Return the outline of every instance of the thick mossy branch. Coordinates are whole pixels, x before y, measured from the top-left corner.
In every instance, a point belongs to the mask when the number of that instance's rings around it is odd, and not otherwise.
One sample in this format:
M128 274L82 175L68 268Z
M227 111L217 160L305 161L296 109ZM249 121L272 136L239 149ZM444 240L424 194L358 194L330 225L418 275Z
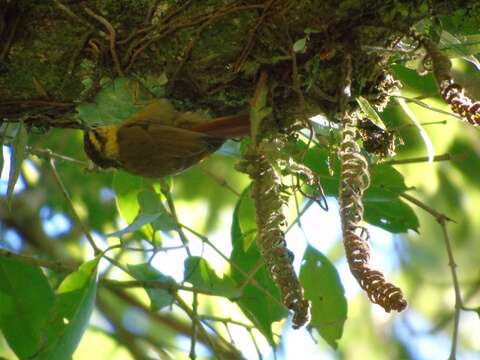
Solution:
M404 1L396 1L394 5L379 0L355 1L326 1L258 0L236 1L214 0L207 3L199 1L141 0L95 0L76 2L57 0L49 2L19 0L0 7L0 101L18 101L45 100L68 103L91 99L104 81L121 75L139 78L148 88L157 89L161 81L168 80L163 95L178 102L179 110L209 110L213 116L225 115L246 109L260 68L266 70L273 82L271 101L277 120L283 124L288 118L335 112L336 87L339 77L339 50L346 47L355 48L353 86L356 95L361 95L373 102L377 98L381 101L383 74L391 54L387 51L372 51L367 49L391 48L404 34L398 29L408 29L418 21L432 14L450 13L463 6L463 1L450 1L447 8L444 1ZM5 114L0 108L0 117L19 118L35 114L37 108L23 104ZM304 40L304 45L295 55L298 85L292 84L292 56L295 42ZM299 89L304 95L305 102L300 110L296 98ZM54 120L66 114L53 112L47 115Z

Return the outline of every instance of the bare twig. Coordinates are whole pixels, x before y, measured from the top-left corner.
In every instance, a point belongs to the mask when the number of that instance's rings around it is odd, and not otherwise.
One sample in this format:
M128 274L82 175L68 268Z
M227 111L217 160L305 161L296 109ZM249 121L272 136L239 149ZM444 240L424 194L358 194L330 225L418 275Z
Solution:
M395 159L384 161L379 162L378 164L387 165L399 165L406 164L419 163L428 162L430 158L426 157L418 157L414 158L400 159L397 160ZM438 155L433 158L432 162L450 161L465 160L467 156L463 155L452 155L447 153L447 154Z
M450 268L454 290L455 296L455 303L453 331L451 349L449 357L449 360L453 360L456 359L456 354L458 342L460 312L464 308L459 281L456 269L457 266L455 262L451 241L447 231L447 221L453 221L445 215L437 211L415 198L406 194L402 194L401 196L418 206L432 215L441 227L446 250L447 251L448 263Z
M58 261L50 261L31 257L14 253L4 249L0 249L0 257L10 258L25 263L29 264L34 266L47 268L55 272L60 273L64 273L71 272L77 270L78 266L68 264Z
M55 160L52 158L50 158L49 163L52 173L54 177L64 196L65 197L74 217L77 221L81 227L87 239L94 251L94 254L97 255L100 251L93 238L89 230L80 217L75 209L73 202L57 171L55 164Z

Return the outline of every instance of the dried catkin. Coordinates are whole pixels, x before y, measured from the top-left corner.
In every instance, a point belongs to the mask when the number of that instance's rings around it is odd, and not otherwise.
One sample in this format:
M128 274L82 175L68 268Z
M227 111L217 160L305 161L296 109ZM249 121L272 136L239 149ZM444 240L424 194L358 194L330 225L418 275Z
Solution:
M344 245L349 266L351 271L372 302L381 305L388 313L392 310L402 311L407 305L399 288L387 282L381 272L369 268L370 250L368 243L369 235L368 230L359 224L363 221L363 214L364 210L362 200L363 194L370 184L370 180L367 162L355 140L356 136L353 120L350 116L344 115L342 126L342 139L340 148L341 172L339 201Z
M465 92L463 87L452 79L451 72L451 67L452 67L450 59L443 53L439 49L430 39L424 38L419 40L427 52L432 64L434 77L439 85L442 97L450 106L453 112L459 115L464 121L469 123L474 126L480 126L480 102L472 100Z
M283 208L285 204L281 190L280 180L265 154L266 139L257 145L255 157L249 161L249 174L253 180L252 195L254 199L256 210L257 236L257 244L269 274L280 290L282 303L289 309L293 311L292 328L298 328L306 324L310 317L310 304L308 300L304 299L303 290L292 266L293 257L286 244L284 230L286 220L283 214Z

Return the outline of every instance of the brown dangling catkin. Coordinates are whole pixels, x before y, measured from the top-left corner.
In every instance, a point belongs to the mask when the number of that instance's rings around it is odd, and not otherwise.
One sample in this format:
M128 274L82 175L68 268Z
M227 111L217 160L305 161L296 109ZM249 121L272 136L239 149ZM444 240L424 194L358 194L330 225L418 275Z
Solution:
M360 151L359 145L355 142L356 136L352 118L345 114L342 125L342 139L340 148L341 172L339 201L344 245L349 266L352 273L366 293L371 301L381 306L388 312L392 310L403 311L407 304L399 288L386 281L381 271L371 269L369 265L370 253L368 242L369 237L368 230L360 224L363 219L364 208L362 202L363 192L369 187L370 181L367 161Z
M289 250L287 249L284 232L282 228L286 222L282 209L284 204L280 190L280 182L273 168L265 156L260 155L256 161L257 169L257 176L254 180L253 187L253 196L255 201L257 214L257 226L258 232L257 239L257 243L268 270L272 278L279 288L281 293L281 300L284 305L294 313L292 321L294 328L298 328L309 322L309 316L310 304L303 296L303 290L293 268L292 263L293 259ZM259 149L261 154L262 143L260 144Z
M459 115L464 121L469 123L474 126L480 126L480 102L472 100L465 92L464 88L453 80L451 74L451 61L445 54L440 51L436 45L429 39L423 38L418 40L420 41L427 52L432 64L434 77L439 85L442 97L450 106L453 112ZM414 35L417 39L419 37Z
M282 303L293 312L292 328L299 328L308 323L310 316L310 302L304 298L303 290L292 266L293 258L292 253L288 250L283 229L287 223L283 213L283 208L285 201L281 192L281 185L280 180L265 154L264 147L268 143L264 139L256 148L256 154L250 157L248 161L248 172L253 181L252 194L255 203L256 211L257 235L257 244L269 274L280 290ZM276 141L275 140L269 142L270 147Z

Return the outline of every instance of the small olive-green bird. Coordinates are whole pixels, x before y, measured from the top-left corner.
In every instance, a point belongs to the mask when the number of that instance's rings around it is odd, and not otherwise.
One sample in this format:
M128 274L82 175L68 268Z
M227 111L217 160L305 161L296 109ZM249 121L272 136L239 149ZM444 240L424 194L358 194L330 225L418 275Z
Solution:
M241 114L217 118L209 120L197 113L176 111L173 106L168 100L162 99L153 102L120 124L99 126L92 128L84 132L84 149L89 158L97 165L103 168L113 167L123 169L130 173L146 177L157 178L176 174L196 164L218 149L228 138L237 138L248 135L250 131L249 114Z

